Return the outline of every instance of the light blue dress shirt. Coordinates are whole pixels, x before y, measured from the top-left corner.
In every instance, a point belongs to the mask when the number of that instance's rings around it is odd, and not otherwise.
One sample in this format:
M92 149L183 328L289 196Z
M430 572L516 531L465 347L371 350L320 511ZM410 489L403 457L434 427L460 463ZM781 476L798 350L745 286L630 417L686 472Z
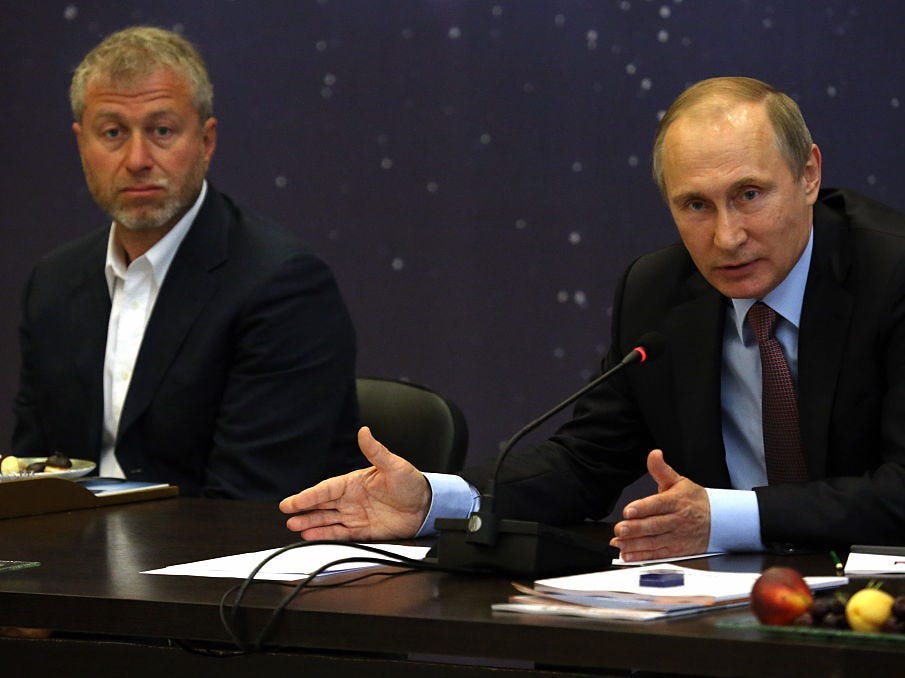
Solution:
M708 551L763 551L757 500L752 488L767 484L763 447L761 370L759 349L752 330L744 321L748 311L757 299L732 299L728 305L724 332L721 377L722 430L727 463L733 489L706 488L711 510L711 530ZM798 345L798 328L813 246L813 228L807 245L799 260L785 279L762 300L780 315L775 335L783 348L793 379L797 385ZM418 535L431 534L437 517L465 517L479 507L480 493L462 478L445 474L424 473L433 491L431 506Z

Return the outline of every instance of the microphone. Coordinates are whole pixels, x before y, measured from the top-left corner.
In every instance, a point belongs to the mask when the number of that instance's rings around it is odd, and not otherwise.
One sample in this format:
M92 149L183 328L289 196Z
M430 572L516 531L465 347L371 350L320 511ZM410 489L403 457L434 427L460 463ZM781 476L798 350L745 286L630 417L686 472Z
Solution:
M502 519L495 513L494 504L500 469L509 453L519 440L584 395L629 365L646 363L657 358L665 347L665 338L656 331L642 335L635 347L618 363L582 388L516 432L506 443L498 455L485 489L481 496L480 508L467 519L438 519L435 525L440 534L437 549L438 564L454 568L487 569L522 576L544 576L585 568L598 569L604 565L609 566L617 551L607 543L588 538L570 531L528 521Z

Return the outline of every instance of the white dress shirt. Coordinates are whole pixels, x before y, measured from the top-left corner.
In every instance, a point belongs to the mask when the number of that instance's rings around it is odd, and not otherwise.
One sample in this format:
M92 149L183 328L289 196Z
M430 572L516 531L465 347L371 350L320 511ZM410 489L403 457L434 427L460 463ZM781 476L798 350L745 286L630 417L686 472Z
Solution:
M120 418L147 323L168 270L179 247L189 230L206 195L208 185L205 181L197 199L191 208L166 235L144 254L127 264L124 252L115 239L115 224L111 227L105 266L105 274L111 299L111 310L109 319L103 376L104 401L102 443L99 472L101 476L124 478L125 475L115 455L116 441Z

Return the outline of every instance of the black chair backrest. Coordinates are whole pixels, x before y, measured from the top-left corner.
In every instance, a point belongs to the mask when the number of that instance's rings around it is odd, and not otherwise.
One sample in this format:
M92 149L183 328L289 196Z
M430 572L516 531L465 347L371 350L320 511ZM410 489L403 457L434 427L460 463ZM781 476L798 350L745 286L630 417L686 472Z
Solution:
M450 473L458 471L463 465L468 443L467 423L461 411L452 401L425 387L393 379L362 377L357 379L357 390L362 424L370 428L374 436L391 451L408 460L421 471Z

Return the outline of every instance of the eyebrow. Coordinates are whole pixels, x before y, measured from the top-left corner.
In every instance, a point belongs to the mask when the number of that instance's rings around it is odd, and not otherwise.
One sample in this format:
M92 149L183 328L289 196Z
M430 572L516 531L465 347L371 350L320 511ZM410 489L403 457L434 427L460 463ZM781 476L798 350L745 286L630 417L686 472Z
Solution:
M747 175L732 183L729 189L731 194L746 186L753 185L762 187L766 187L772 185L772 181L766 181L761 177L757 177L753 175ZM688 191L670 198L670 202L674 204L682 204L689 201L698 200L706 201L707 199L704 195L697 191Z

